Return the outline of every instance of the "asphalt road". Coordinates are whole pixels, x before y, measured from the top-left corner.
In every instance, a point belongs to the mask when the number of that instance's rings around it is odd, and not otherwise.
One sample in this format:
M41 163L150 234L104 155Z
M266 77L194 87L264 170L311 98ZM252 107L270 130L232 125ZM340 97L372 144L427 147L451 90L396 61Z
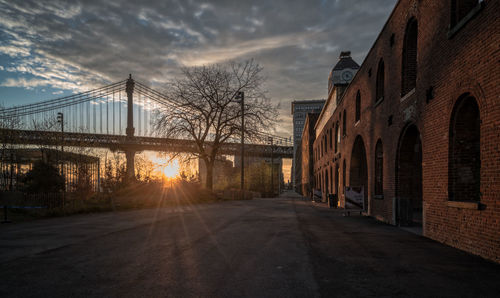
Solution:
M0 226L0 297L321 297L497 297L500 292L500 266L452 248L365 217L356 216L344 217L337 211L318 206L290 194L288 197L219 203L177 208L94 214L44 220Z

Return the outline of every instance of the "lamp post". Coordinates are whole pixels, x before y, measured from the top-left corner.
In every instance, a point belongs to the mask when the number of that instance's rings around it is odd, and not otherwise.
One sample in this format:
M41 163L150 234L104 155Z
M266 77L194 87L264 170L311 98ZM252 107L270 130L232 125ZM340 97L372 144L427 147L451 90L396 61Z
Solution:
M273 171L274 166L273 143L273 137L268 137L268 141L270 142L271 148L271 194L274 198L274 182Z
M62 112L58 112L57 115L57 122L61 124L61 171L61 175L63 179L64 183L63 188L63 209L64 207L65 195L66 185L66 181L64 171L64 115Z
M235 98L241 100L239 101L241 105L241 167L240 186L241 197L242 201L245 197L244 196L244 92L242 91L238 91Z

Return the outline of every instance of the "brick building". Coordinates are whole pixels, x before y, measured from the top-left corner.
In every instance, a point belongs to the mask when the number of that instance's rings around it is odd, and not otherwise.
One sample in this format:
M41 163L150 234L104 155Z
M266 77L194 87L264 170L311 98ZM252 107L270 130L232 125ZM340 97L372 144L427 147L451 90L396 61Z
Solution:
M325 101L326 100L322 99L317 100L296 100L291 103L291 112L293 116L293 144L294 148L293 153L291 177L294 187L298 192L300 189L300 182L301 172L301 167L296 165L300 164L300 157L296 155L299 154L300 156L300 144L302 132L305 122L305 118L308 113L312 112L319 113L322 109Z
M319 113L307 113L304 128L302 134L301 144L301 149L296 152L300 155L301 165L301 181L300 186L301 194L306 197L312 198L312 192L314 184L314 177L313 173L314 168L313 159L313 144L316 136L314 127L318 118Z
M500 37L500 1L491 0L477 1L467 0L433 1L401 0L397 4L358 71L347 88L338 92L342 94L332 113L324 111L329 103L337 100L336 92L331 92L316 126L316 139L314 143L314 165L315 187L326 193L338 193L341 207L345 202L343 186L364 186L366 214L388 223L403 226L422 226L422 235L500 263Z

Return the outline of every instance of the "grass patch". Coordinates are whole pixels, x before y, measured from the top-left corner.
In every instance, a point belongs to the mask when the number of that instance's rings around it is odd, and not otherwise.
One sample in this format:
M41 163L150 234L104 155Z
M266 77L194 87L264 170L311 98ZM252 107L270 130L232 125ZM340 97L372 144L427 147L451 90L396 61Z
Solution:
M64 201L64 207L60 207L47 209L8 209L8 219L14 222L21 222L44 218L56 217L80 214L113 211L131 210L138 209L171 207L210 203L232 200L233 199L225 199L208 190L201 188L198 183L180 182L171 187L167 188L158 183L134 183L119 189L112 193L104 193L84 195L80 194L67 194Z

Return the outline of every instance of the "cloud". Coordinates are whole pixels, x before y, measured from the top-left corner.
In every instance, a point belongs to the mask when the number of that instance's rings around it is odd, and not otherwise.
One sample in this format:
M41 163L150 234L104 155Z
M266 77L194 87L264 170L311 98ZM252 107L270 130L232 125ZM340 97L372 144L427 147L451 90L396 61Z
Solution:
M13 86L27 88L46 86L77 92L125 79L130 72L140 81L161 87L177 76L180 67L254 58L264 67L270 97L276 103L281 103L281 122L278 132L290 135L290 101L297 99L308 99L325 98L327 94L327 77L341 50L351 50L355 59L361 63L397 0L380 0L292 1L288 0L224 1L161 1L145 0L140 2L112 0L62 1L58 0L38 1L33 0L19 1L0 0L0 54L8 58L0 71L5 72L4 81L0 82L1 86Z
M5 54L12 57L16 57L21 56L25 57L30 55L30 53L29 49L21 47L19 47L11 45L6 45L8 46L0 46L0 53Z
M51 80L35 78L31 79L23 78L8 78L0 84L0 86L7 87L21 87L26 89L31 90L37 87L45 87L43 86L57 88L67 90L80 90L80 86L72 82L68 82Z
M270 37L248 41L244 41L234 45L230 45L226 47L215 47L202 50L204 51L195 50L179 55L178 58L181 64L188 66L206 65L207 64L220 63L227 60L233 60L242 57L255 55L263 51L275 49L285 48L289 46L300 46L307 39L308 33L304 33L300 34L293 34Z

